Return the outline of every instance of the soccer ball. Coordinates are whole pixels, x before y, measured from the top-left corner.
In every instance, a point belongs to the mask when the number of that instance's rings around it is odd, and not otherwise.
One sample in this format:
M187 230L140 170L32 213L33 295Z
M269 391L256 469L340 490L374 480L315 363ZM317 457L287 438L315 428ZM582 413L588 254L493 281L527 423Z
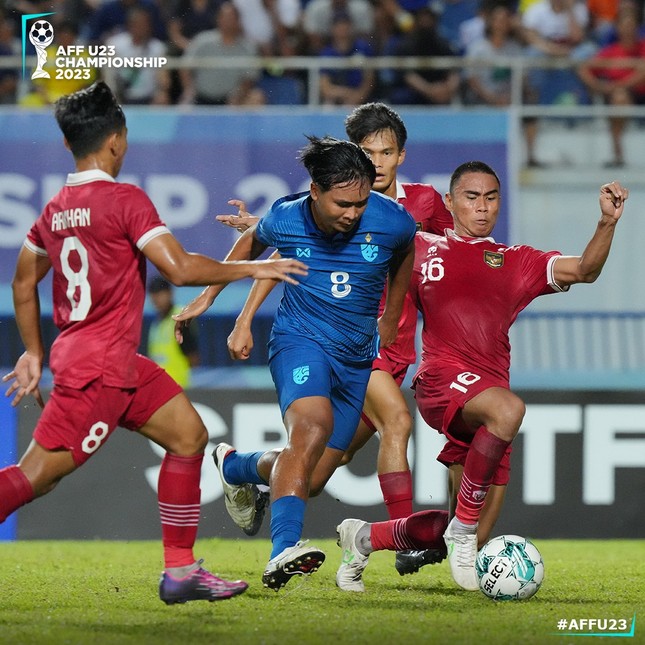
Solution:
M515 535L502 535L492 539L481 548L476 559L476 568L481 591L487 596L495 600L522 600L530 598L537 592L541 585L544 577L544 564L540 553L534 544L528 539Z
M37 20L32 26L30 32L30 39L32 43L41 45L45 47L49 46L53 42L54 32L52 25L48 21L42 20Z

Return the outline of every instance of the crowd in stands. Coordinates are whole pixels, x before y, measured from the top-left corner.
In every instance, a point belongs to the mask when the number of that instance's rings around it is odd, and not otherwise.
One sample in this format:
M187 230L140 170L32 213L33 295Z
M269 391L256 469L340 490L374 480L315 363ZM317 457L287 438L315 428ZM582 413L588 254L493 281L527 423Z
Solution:
M10 0L0 12L0 56L21 53L21 15L53 12L50 18L56 32L53 47L70 42L112 45L120 56L180 56L187 65L179 69L109 69L101 73L125 104L263 105L269 103L307 103L307 71L281 68L254 69L197 66L204 58L235 56L319 56L351 59L355 68L323 68L320 77L320 103L351 106L375 99L395 105L448 105L452 104L505 106L511 102L511 70L503 65L468 65L469 61L493 61L497 58L567 59L575 64L568 68L530 68L524 80L523 101L532 104L586 104L592 102L620 105L645 104L645 28L643 24L643 0ZM0 103L44 105L96 78L55 83L46 79L36 79L27 93L19 90L17 70L0 69ZM416 57L462 57L463 68L371 69L361 64L368 56ZM610 119L616 167L624 163L621 141L626 119ZM532 153L537 124L535 119L524 120L529 165L540 165ZM605 62L614 59L642 59L616 69Z

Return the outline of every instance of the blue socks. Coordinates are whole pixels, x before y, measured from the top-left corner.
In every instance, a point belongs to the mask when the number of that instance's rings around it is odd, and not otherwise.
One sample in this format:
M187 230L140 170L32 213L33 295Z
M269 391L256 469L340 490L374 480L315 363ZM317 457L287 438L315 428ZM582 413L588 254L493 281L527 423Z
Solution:
M273 547L271 554L271 559L280 554L283 550L296 544L301 538L304 521L304 514L306 506L306 501L294 496L285 496L272 502L271 507L271 538Z
M239 453L236 451L230 453L225 457L223 465L223 471L226 481L233 485L239 485L247 483L260 484L269 484L260 477L257 471L257 464L260 458L264 454L262 451L249 453Z

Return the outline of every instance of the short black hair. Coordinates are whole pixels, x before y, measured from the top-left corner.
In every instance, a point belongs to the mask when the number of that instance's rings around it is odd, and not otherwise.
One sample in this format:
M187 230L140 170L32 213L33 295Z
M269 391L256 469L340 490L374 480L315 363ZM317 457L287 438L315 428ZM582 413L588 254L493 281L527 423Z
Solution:
M102 81L98 81L87 88L59 98L55 104L55 117L75 159L81 159L94 152L99 150L109 135L123 131L126 125L126 120L122 109L108 85Z
M472 161L466 162L457 167L453 172L450 180L449 189L451 195L455 186L462 176L469 173L482 173L494 176L501 188L501 183L497 174L489 165L484 162L483 161Z
M361 105L355 108L345 119L345 127L348 138L353 142L359 144L367 137L385 130L392 130L396 139L399 151L404 150L407 139L407 130L401 117L392 108L381 102L374 102Z
M309 143L300 152L300 159L307 170L313 182L318 185L323 192L329 191L332 187L350 184L356 182L367 183L371 189L376 177L376 168L368 156L357 144L329 136L319 137L307 136Z

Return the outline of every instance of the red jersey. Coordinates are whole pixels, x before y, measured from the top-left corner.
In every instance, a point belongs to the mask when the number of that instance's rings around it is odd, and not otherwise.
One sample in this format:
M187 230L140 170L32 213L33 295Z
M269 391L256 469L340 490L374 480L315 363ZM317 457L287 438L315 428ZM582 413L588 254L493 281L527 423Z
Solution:
M557 285L553 277L553 263L560 253L556 251L543 252L527 246L507 246L497 243L491 238L461 238L451 231L445 236L421 233L416 236L416 257L410 291L413 299L423 315L422 358L417 374L428 372L431 378L434 365L452 363L508 381L510 365L509 329L519 313L538 296L565 290Z
M621 43L613 43L603 48L594 56L594 60L637 58L641 59L645 58L645 38L635 44L633 48L629 49L625 48ZM638 72L637 66L614 67L592 67L592 72L596 77L610 81L625 81ZM635 86L631 89L637 96L645 96L645 81Z
M403 184L397 183L397 200L412 216L417 223L417 231L423 231L443 235L445 228L453 229L453 219L451 214L446 208L440 194L431 185L416 183L409 183ZM386 355L391 362L411 365L416 361L415 344L416 329L418 313L415 304L407 293L403 306L402 314L398 326L397 338L392 345L379 351L379 355ZM380 303L379 316L383 311L385 304L385 291Z
M116 182L109 174L99 170L91 170L68 175L66 185L47 205L28 233L25 245L31 251L48 257L53 267L52 297L54 321L60 332L51 349L50 364L56 384L80 389L101 375L105 385L124 388L134 387L137 383L135 356L140 340L145 294L146 260L141 250L153 237L170 232L161 221L153 204L143 191L135 186Z

